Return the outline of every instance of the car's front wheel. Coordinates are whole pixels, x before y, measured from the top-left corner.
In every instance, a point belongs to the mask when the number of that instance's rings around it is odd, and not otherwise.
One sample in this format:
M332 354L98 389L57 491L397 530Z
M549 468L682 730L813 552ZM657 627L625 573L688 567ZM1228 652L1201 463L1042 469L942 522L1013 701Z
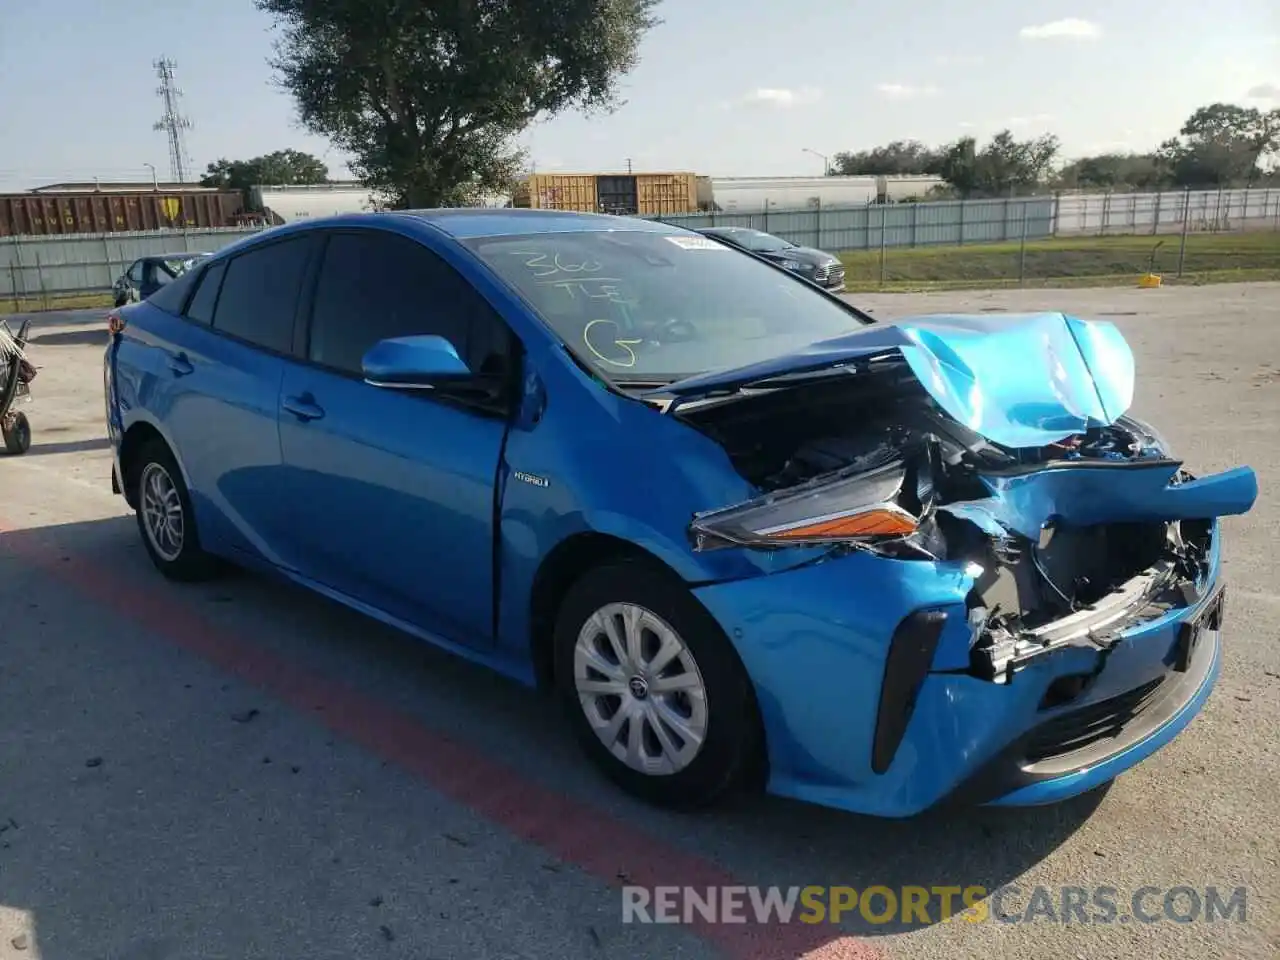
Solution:
M576 733L588 755L612 781L647 801L669 806L703 806L744 783L758 765L764 743L750 680L731 643L714 619L678 579L641 562L621 562L589 571L571 588L560 609L555 630L556 681Z
M165 576L178 581L196 581L206 579L218 572L221 566L216 559L201 548L195 524L191 501L180 470L169 448L161 440L153 440L140 452L130 471L136 485L137 521L144 545L153 563Z
M30 448L32 437L30 423L25 414L21 412L11 413L0 419L0 428L6 453L13 455L21 455L26 453Z

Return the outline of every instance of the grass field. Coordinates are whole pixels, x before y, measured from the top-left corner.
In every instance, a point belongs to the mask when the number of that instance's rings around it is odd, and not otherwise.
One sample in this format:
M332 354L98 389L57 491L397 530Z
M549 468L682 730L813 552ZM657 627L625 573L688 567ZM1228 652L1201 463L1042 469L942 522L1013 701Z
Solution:
M1018 243L984 244L960 247L886 248L882 276L879 250L841 253L847 271L846 280L850 290L899 289L995 288L1007 286L1091 286L1136 284L1138 276L1148 271L1155 249L1155 272L1162 275L1166 283L1199 283L1280 280L1280 232L1264 231L1234 234L1189 234L1181 280L1176 279L1180 238L1176 236L1156 238L1141 236L1089 237L1027 242L1024 254Z
M112 306L113 300L109 294L84 294L76 295L51 296L45 299L37 298L18 298L6 297L0 298L0 317L7 314L53 310L63 310L95 308L108 308Z

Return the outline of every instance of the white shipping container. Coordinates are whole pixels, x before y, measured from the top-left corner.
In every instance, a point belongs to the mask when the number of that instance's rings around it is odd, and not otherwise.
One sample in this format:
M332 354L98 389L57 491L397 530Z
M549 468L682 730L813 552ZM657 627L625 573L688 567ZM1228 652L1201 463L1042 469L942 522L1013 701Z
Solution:
M880 182L879 191L887 202L897 202L910 198L923 199L932 187L943 185L945 181L939 176L923 174L907 174L909 175L882 176L877 178Z
M271 186L254 186L251 191L253 204L258 209L268 209L285 223L303 219L372 211L376 209L376 199L371 191L357 183L341 182L331 184ZM478 205L488 207L504 207L510 204L510 196L484 197Z
M710 178L714 202L721 211L751 213L763 211L766 207L774 209L801 209L809 207L820 207L856 206L874 202L877 195L877 179L873 177L826 176L820 177Z
M256 208L269 210L283 222L374 210L374 198L372 192L357 183L335 183L329 184L294 186L256 186L252 188L252 202Z

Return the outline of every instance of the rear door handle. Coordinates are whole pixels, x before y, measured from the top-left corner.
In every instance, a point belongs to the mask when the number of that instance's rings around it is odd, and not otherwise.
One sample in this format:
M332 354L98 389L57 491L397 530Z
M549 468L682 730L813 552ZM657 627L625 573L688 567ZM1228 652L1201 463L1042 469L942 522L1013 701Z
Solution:
M311 394L307 393L300 396L293 396L285 397L282 404L285 409L302 422L323 418L325 410L316 404Z
M195 369L188 359L185 353L179 353L168 357L168 366L174 375L179 377L191 374Z

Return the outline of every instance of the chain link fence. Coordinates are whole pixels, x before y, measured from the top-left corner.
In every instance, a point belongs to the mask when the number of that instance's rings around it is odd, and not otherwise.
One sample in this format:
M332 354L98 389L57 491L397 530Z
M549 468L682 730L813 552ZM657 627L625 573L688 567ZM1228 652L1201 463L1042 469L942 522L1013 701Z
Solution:
M212 252L263 229L263 227L148 231L91 235L30 236L0 237L0 310L45 309L66 305L66 301L106 297L115 281L134 261L143 256L175 253Z
M943 287L1062 286L1136 282L1143 277L1197 282L1280 278L1280 188L1183 190L1154 193L1064 193L1043 197L895 204L826 209L817 206L801 211L766 210L662 217L663 221L690 227L739 226L762 230L798 244L838 254L846 266L846 283L852 290Z

